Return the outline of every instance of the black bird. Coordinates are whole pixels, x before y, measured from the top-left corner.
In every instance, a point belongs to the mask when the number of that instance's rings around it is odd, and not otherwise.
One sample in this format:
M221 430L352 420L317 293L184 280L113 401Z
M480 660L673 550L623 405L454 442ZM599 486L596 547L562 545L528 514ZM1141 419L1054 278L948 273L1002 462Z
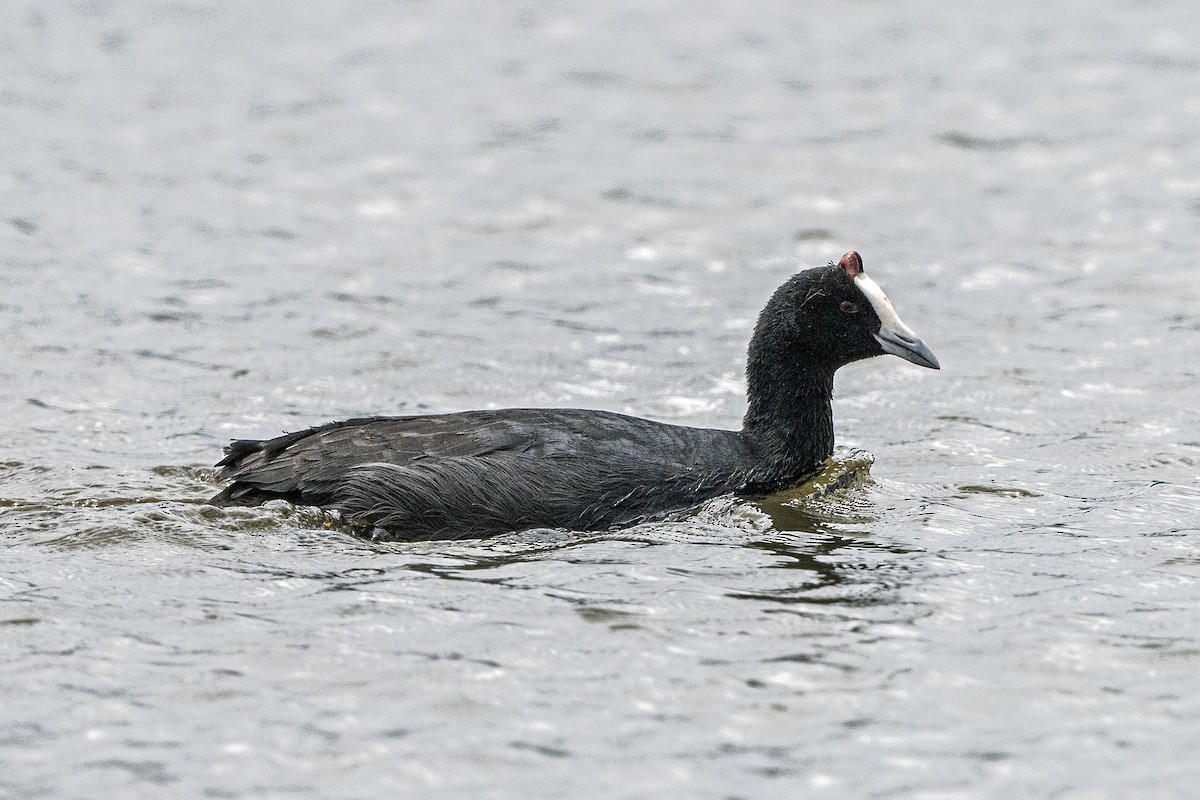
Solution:
M835 370L854 361L890 353L923 367L940 368L930 349L901 321L880 287L864 273L859 253L849 252L838 263L803 271L778 288L759 316L748 350L747 377L748 409L740 431L677 426L604 411L569 409L511 409L417 416L350 419L271 439L233 441L218 466L232 483L209 501L218 506L254 505L274 499L334 509L377 539L472 538L531 528L605 530L663 517L727 493L764 494L793 485L817 472L835 447L831 402Z

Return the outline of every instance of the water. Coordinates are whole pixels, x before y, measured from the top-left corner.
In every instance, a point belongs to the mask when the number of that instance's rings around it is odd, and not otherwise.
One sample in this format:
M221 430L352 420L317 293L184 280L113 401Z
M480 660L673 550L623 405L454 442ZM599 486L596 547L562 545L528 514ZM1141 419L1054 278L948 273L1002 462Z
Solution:
M0 454L0 797L665 797L1180 798L1200 780L1200 526L1197 281L1200 247L1200 63L1190 2L926 3L594 4L33 2L0 9L0 406L7 422ZM688 424L736 427L744 408L740 373L753 316L785 276L854 249L943 363L941 374L882 358L840 372L835 409L844 465L874 456L870 477L827 497L713 503L689 519L596 536L534 531L471 543L373 544L324 527L320 514L277 508L220 511L204 506L222 444L358 414L526 405L594 406Z

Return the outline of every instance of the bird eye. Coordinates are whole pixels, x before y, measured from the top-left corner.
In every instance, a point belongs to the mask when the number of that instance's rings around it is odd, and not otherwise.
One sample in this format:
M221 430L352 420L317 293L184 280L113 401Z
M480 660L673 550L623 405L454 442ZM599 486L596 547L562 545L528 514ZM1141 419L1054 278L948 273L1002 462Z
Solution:
M840 309L843 313L850 314L854 314L858 313L859 309L858 305L848 300L846 301L842 301L840 305Z

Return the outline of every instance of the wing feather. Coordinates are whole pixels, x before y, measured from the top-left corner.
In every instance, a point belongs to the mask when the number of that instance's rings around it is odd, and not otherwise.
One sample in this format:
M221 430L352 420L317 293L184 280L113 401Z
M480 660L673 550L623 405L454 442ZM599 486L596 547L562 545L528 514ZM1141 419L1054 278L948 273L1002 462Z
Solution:
M627 524L690 506L735 489L744 482L745 445L735 432L686 428L598 411L522 409L410 417L389 417L349 420L262 441L233 441L219 466L232 483L211 501L215 504L255 504L274 498L338 509L351 518L401 538L481 536L528 527L598 529Z

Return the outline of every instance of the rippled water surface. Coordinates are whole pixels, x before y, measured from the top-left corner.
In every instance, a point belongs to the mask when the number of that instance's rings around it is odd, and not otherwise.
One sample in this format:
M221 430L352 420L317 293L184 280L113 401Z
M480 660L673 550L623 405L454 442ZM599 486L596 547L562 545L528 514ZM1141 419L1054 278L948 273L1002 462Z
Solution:
M1200 781L1200 355L1200 40L1192 2L715 4L362 2L12 2L0 8L0 356L0 797L1179 798ZM354 415L526 405L592 406L687 424L736 428L744 408L741 371L752 320L776 284L853 248L944 364L940 374L881 358L840 372L835 407L843 468L871 473L829 497L715 502L689 518L604 535L533 531L472 543L371 544L338 531L308 509L211 509L212 465L224 444Z

